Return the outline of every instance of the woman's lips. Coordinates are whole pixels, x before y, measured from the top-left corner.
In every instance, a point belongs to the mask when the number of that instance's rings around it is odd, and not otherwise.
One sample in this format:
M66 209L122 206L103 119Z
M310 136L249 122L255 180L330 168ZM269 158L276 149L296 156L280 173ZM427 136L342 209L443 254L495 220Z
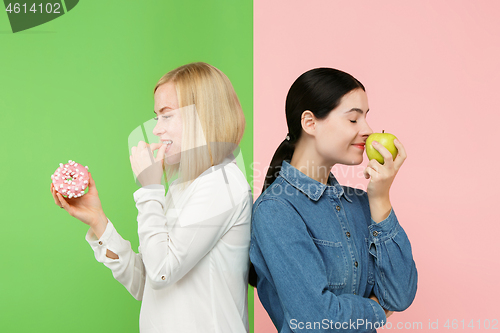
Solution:
M365 146L364 144L354 144L352 145L360 149L364 150Z
M170 142L169 145L168 143L165 151L165 154L169 151L172 145Z

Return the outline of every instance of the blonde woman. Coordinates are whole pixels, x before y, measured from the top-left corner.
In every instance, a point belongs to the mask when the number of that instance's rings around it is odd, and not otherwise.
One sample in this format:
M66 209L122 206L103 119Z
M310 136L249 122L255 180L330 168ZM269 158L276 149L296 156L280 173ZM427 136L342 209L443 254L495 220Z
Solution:
M222 332L226 333L248 332L247 298L251 212L252 200L250 189L245 177L236 164L233 152L242 138L245 122L238 98L229 80L220 70L206 63L191 63L173 70L162 77L154 89L155 110L157 123L152 133L159 137L159 142L149 145L141 141L132 151L130 158L132 168L142 186L133 194L138 212L138 233L140 245L137 254L133 251L129 241L123 239L103 212L94 181L90 174L89 193L79 198L65 199L50 186L55 202L71 215L90 226L86 239L94 251L96 259L111 270L115 279L125 286L134 298L142 301L140 316L140 329L141 333L158 332ZM165 187L161 183L162 174L169 180L176 175L165 196ZM151 153L158 149L156 158Z

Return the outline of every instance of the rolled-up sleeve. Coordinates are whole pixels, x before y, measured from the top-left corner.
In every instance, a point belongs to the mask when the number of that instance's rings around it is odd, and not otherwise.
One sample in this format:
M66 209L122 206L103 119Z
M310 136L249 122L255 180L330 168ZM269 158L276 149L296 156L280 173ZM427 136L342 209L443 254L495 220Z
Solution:
M406 233L400 224L393 209L385 220L377 223L372 219L369 227L369 252L375 261L375 279L374 292L382 307L391 311L402 311L408 308L413 301L416 293L418 276L415 263L413 259L411 245Z
M279 199L268 199L260 202L254 209L252 223L252 240L250 258L259 277L257 287L259 297L270 314L279 310L268 304L269 294L276 292L282 308L284 317L283 322L275 322L279 332L338 332L334 323L347 324L341 332L370 332L374 330L362 325L351 326L347 323L357 323L361 320L372 323L378 323L378 327L383 326L386 321L385 312L379 304L371 299L352 294L346 294L336 295L329 290L325 264L301 217L291 206ZM296 326L301 322L317 322L322 324L312 329ZM277 318L282 316L270 316Z
M90 227L85 238L93 250L96 260L102 263L112 271L113 277L125 287L136 300L142 300L145 283L145 269L142 260L142 256L139 249L139 253L136 253L132 250L130 242L124 239L119 235L111 221L108 219L105 231L98 240ZM118 255L119 259L111 259L105 255L108 249Z

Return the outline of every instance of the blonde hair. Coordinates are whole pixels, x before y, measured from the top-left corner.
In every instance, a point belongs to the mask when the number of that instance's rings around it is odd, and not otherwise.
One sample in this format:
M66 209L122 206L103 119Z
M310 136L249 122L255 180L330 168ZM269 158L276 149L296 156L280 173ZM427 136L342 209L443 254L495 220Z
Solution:
M195 179L210 167L221 163L225 157L234 151L241 141L246 123L239 100L230 81L224 73L215 67L203 62L196 62L181 66L162 76L155 87L153 93L163 84L171 82L175 85L178 100L179 108L184 108L182 112L182 149L180 162L174 165L167 165L163 163L164 174L166 183L177 172L181 188L185 188Z

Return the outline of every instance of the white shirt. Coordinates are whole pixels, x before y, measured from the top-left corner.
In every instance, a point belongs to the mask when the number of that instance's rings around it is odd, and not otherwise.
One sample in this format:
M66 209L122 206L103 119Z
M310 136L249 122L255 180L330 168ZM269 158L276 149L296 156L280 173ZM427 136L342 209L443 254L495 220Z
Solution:
M250 186L234 160L234 155L230 154L221 164L208 169L191 183L185 191L181 191L174 180L165 197L165 186L157 184L140 188L133 194L138 213L139 254L133 251L129 242L120 236L109 219L105 231L99 240L90 228L85 238L94 251L96 259L112 270L113 275L130 293L136 300L142 300L139 324L141 333L185 332L236 333L249 331L247 302L251 213L252 201ZM119 259L106 258L106 248L117 254Z

